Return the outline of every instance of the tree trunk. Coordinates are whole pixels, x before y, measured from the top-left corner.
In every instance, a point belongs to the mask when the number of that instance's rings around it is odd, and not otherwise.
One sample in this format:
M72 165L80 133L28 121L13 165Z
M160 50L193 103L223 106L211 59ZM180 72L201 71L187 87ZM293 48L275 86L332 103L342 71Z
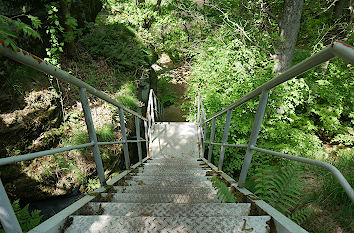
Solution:
M343 11L348 2L347 0L339 0L335 3L334 8L334 17L333 21L334 21L340 17L343 13Z
M276 62L274 67L273 72L282 72L288 69L291 65L296 42L300 26L300 21L303 8L304 0L285 0L283 10L282 17L279 24L280 30L280 40L278 43L278 47L274 58Z

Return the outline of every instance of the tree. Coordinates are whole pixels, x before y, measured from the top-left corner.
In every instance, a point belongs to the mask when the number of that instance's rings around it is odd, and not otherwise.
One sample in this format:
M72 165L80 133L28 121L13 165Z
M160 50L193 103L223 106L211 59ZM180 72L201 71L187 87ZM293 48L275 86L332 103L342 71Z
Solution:
M276 63L274 67L273 72L283 72L291 66L293 54L295 47L300 26L300 21L304 4L304 0L285 0L283 7L282 17L279 23L280 39L277 46L276 53L274 57Z

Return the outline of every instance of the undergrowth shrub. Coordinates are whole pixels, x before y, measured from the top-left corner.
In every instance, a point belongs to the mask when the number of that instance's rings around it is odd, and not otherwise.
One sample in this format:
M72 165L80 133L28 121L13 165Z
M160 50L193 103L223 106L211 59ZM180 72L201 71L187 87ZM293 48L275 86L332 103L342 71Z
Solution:
M234 196L230 191L227 185L220 180L216 177L215 176L211 178L211 180L213 185L217 191L217 196L222 202L227 203L236 203L236 201Z
M84 36L81 41L94 57L103 57L120 72L129 71L133 71L141 69L141 67L147 67L152 63L153 52L144 46L135 35L135 33L132 29L120 23L107 24L109 25L94 26L91 32Z
M39 225L42 218L42 215L40 215L41 210L35 210L31 212L29 210L29 204L28 204L23 208L20 207L19 200L17 200L12 203L13 208L20 225L23 232L26 232ZM5 233L5 231L4 230L0 228L0 233Z
M157 94L161 103L162 103L164 107L166 107L177 103L177 99L178 97L176 92L174 91L173 90L172 84L168 82L172 79L168 77L162 77L158 79L157 88L158 94Z
M313 210L306 206L301 206L301 198L303 194L299 176L301 172L298 168L290 164L283 166L266 166L256 169L255 174L252 178L253 180L253 187L249 187L257 196L266 201L275 208L297 223L300 224L313 214Z

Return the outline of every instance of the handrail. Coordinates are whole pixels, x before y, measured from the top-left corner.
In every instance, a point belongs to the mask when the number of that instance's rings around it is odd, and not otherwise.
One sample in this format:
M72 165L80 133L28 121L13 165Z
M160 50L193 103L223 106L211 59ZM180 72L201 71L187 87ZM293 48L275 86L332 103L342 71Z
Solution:
M54 154L73 150L88 147L92 147L94 157L97 171L101 186L106 185L104 170L100 153L99 146L118 144L123 144L123 148L125 164L127 170L131 169L128 143L137 143L139 162L143 161L141 143L145 141L146 147L146 156L149 157L149 147L151 139L151 129L152 125L155 121L155 114L160 119L162 118L163 108L157 97L151 88L147 108L147 117L144 117L138 113L120 104L115 100L111 98L107 95L68 73L50 64L46 61L31 54L24 50L19 48L15 52L10 48L5 46L4 40L0 39L0 54L37 70L79 87L80 98L90 141L89 143L60 148L21 155L4 158L0 158L0 166L16 162L23 161ZM103 142L98 141L91 113L87 92L118 107L122 137L123 141ZM0 220L5 232L22 232L21 228L16 217L0 178ZM125 111L135 116L136 140L128 140L126 135L124 111ZM140 137L140 119L144 124L143 126L144 130L145 138Z
M349 62L354 66L354 52L352 47L340 41L338 41L310 57L306 59L300 63L292 67L283 73L262 85L246 95L227 107L206 120L207 122L223 114L229 110L231 110L253 98L257 96L263 92L263 91L271 89L276 86L281 84L310 69L336 56L341 58Z
M265 83L222 110L203 122L203 120L199 120L201 115L206 115L199 92L195 102L197 106L198 110L195 121L202 126L204 123L204 133L202 129L200 133L203 137L203 149L207 143L209 145L208 156L208 162L211 162L212 150L214 145L221 146L218 169L222 171L223 159L226 145L227 146L242 148L247 148L237 187L243 188L250 165L252 157L254 151L258 151L264 153L299 162L313 165L324 168L331 172L343 188L351 200L354 202L354 193L353 189L339 170L329 163L281 153L256 147L257 138L259 133L267 103L268 91L273 88L318 65L334 57L338 57L354 65L354 48L340 41L338 41L294 66L278 76ZM228 133L231 119L232 110L238 106L252 99L259 95L261 95L248 144L247 145L237 144L227 144ZM214 143L215 131L215 126L216 118L227 112L227 114L224 131L222 143ZM207 123L212 120L212 127L209 141L206 140ZM204 155L205 148L203 151L203 157ZM201 107L203 111L199 111Z

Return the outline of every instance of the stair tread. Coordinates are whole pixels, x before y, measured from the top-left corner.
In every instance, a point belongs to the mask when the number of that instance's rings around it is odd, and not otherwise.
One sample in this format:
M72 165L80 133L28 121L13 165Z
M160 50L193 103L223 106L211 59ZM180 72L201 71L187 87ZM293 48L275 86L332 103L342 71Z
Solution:
M97 197L92 201L97 202L110 202L133 203L200 203L204 202L209 203L211 202L220 203L220 200L217 199L216 195L212 193L208 194L153 194L145 193L147 194L131 193L101 193L101 195Z
M127 232L164 232L175 233L206 232L245 232L260 233L269 232L269 227L267 223L271 218L268 216L263 216L221 217L127 217L102 215L100 216L72 216L72 224L64 232L69 232L118 232L122 233Z
M207 194L211 193L216 194L216 190L214 188L210 187L193 187L170 186L156 187L156 185L138 185L134 186L113 186L114 190L118 193L141 193L160 194L158 193L165 194L169 193L172 194L190 194L194 193Z
M174 180L176 181L168 180L153 180L145 179L143 180L126 180L126 183L130 185L141 185L146 184L160 186L196 186L201 187L210 186L212 185L211 181L207 180L204 181L200 180Z
M92 202L87 205L79 210L75 215L102 215L125 216L152 216L156 217L185 216L220 216L248 216L250 209L250 203L211 203L189 204L161 203L156 204L136 203L114 203L96 202Z

